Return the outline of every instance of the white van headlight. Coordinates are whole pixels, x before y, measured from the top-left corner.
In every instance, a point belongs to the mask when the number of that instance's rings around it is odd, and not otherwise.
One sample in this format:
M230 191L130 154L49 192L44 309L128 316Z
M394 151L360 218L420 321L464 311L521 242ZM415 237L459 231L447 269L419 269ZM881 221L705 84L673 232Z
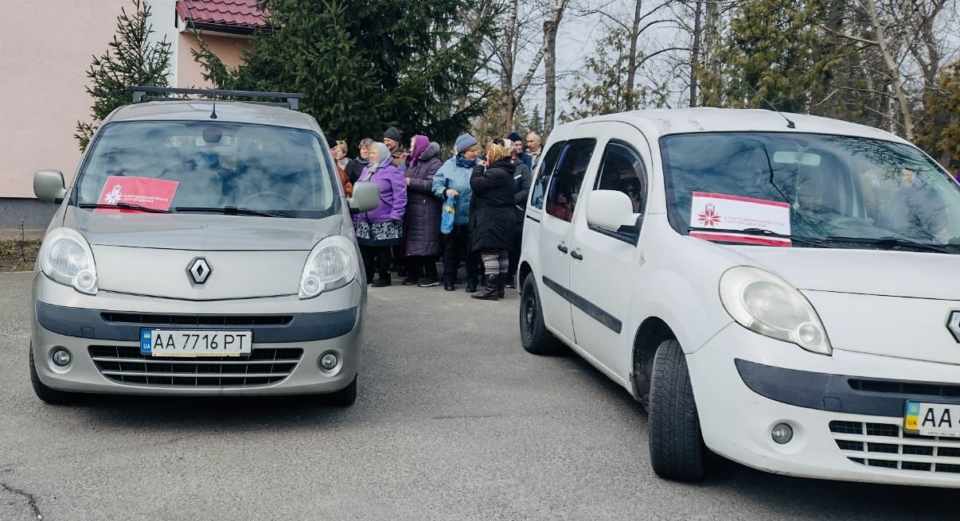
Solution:
M38 256L41 270L47 277L61 284L74 287L78 291L86 294L95 295L98 291L98 280L93 253L86 239L77 231L67 228L57 228L48 233L44 239L40 252Z
M302 273L299 292L299 298L304 299L313 298L324 292L340 288L349 284L356 278L359 268L356 248L351 241L341 236L331 236L319 242L313 249L307 259Z
M720 295L723 306L735 321L750 330L769 337L793 343L808 351L828 355L832 355L832 348L824 328L813 306L798 290L782 279L760 268L741 266L726 271L720 279Z

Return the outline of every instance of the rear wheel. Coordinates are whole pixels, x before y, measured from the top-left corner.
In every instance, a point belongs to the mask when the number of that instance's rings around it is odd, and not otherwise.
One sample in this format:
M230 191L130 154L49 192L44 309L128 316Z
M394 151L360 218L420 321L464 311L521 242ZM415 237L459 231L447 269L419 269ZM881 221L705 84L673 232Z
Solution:
M556 355L561 352L562 346L558 339L546 328L542 311L541 302L534 277L531 273L524 281L522 286L520 312L519 317L522 345L527 352L539 355Z
M650 428L649 447L651 462L655 473L662 478L680 481L695 481L704 477L706 449L701 433L697 409L685 357L680 345L676 340L666 340L659 345L654 359L651 383L649 415Z
M356 375L352 382L342 390L326 395L327 401L330 405L337 407L348 407L353 405L357 398L357 377Z
M29 364L31 381L33 389L37 397L46 403L55 405L71 403L77 400L77 394L58 390L48 387L40 381L36 368L32 345L29 347Z

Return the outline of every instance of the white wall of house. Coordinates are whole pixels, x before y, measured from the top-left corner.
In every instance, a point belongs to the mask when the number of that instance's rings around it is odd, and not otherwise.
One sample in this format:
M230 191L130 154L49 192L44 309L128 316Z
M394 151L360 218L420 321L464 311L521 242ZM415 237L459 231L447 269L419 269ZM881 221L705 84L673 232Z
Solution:
M152 43L157 43L164 41L170 44L173 55L171 59L168 75L168 81L171 86L179 86L177 82L178 78L177 55L180 41L177 20L176 4L178 0L145 0L151 11L151 23L153 32L148 40Z

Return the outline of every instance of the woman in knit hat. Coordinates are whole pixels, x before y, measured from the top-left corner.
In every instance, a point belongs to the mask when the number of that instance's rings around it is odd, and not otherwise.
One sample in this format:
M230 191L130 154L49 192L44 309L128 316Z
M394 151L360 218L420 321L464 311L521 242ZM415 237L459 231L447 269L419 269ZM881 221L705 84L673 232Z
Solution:
M509 252L513 247L513 243L515 223L514 196L516 192L514 174L516 168L508 148L499 143L491 142L486 149L488 165L477 165L470 182L474 194L469 225L472 251L480 253L484 268L484 290L473 296L474 299L495 300L505 297L504 288L509 265Z
M479 275L479 252L472 251L468 229L472 194L470 179L477 164L478 140L469 134L463 134L456 139L456 155L445 162L435 174L431 190L437 198L442 201L449 197L456 197L454 226L452 232L445 237L443 259L444 274L444 290L451 291L455 289L456 276L461 261L465 262L467 289L468 293L476 292Z
M390 264L391 260L391 247L401 245L403 234L402 221L404 216L407 199L407 192L403 172L392 164L392 158L388 149L383 143L374 143L367 150L371 163L362 171L359 182L376 182L380 190L380 204L375 210L355 215L353 219L358 243L363 260L367 281L375 287L391 286ZM373 278L375 267L380 277L374 282Z

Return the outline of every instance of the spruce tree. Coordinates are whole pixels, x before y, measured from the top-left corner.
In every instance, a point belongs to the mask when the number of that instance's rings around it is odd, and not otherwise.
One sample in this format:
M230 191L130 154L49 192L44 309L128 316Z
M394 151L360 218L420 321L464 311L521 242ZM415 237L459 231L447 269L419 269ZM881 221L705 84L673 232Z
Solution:
M123 89L128 86L168 86L167 75L172 55L169 41L150 42L149 37L153 30L149 23L150 7L142 0L133 0L131 13L123 7L117 19L117 32L110 43L107 52L100 57L95 57L86 74L90 82L85 91L95 100L92 106L92 123L78 121L75 134L81 151L85 150L101 121L117 108L131 102L131 94Z
M194 58L205 68L205 79L222 88L300 92L307 95L300 108L316 118L326 133L353 143L366 136L379 140L387 126L395 126L403 132L404 142L418 132L440 142L452 142L458 134L469 127L470 118L482 114L484 106L476 74L482 64L478 63L481 38L490 31L489 20L468 31L460 22L461 15L472 5L472 0L393 0L389 2L357 2L349 0L261 0L260 8L268 14L268 27L255 34L251 50L243 53L243 65L236 69L227 68L203 43Z

